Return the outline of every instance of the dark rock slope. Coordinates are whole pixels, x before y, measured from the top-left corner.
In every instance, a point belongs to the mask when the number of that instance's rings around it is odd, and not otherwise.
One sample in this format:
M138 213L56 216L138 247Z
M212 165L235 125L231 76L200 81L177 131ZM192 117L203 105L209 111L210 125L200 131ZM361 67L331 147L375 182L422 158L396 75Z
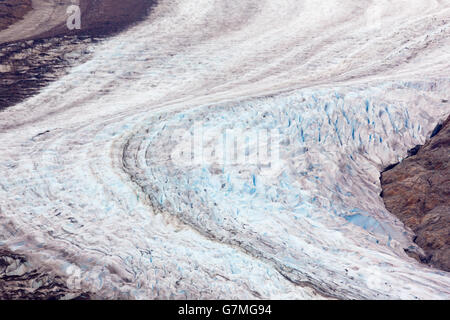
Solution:
M63 279L50 273L41 266L38 267L31 264L24 256L13 253L8 250L0 248L0 300L30 300L81 299L89 299L93 298L91 294L71 289L68 287Z
M81 12L81 29L68 30L65 22L50 30L33 37L33 39L44 38L65 35L73 35L104 36L108 36L118 32L147 16L152 7L156 4L157 0L129 0L125 1L121 0L80 0L79 4Z
M7 28L10 25L16 22L24 16L27 12L31 10L31 0L0 0L0 31Z
M446 271L450 271L450 155L450 116L444 123L437 126L432 135L431 139L424 145L411 149L407 158L399 164L381 174L382 196L387 209L398 217L407 226L413 230L416 235L415 241L424 251L426 256L414 256L419 260L432 266Z

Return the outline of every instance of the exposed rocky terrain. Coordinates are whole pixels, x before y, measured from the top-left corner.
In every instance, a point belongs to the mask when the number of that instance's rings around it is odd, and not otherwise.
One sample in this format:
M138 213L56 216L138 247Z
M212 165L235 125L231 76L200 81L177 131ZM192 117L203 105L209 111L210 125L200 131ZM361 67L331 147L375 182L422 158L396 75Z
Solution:
M65 19L58 25L47 31L35 35L31 38L45 38L63 35L86 35L99 37L100 36L108 36L118 32L147 16L151 8L156 2L156 0L129 0L125 1L117 0L79 0L78 3L80 7L81 15L81 29L68 30Z
M15 299L40 300L44 299L48 300L59 299L90 299L93 295L81 291L68 288L67 283L60 277L52 274L51 270L46 269L42 266L36 266L29 262L25 256L13 253L8 250L0 248L0 300L5 299Z
M0 0L0 31L6 28L20 19L28 12L31 10L31 0Z
M382 172L381 181L383 190L382 195L387 209L395 215L416 234L415 241L425 252L425 256L414 254L413 256L421 261L446 271L450 271L450 133L450 117L448 117L443 124L438 125L432 134L432 138L422 146L418 146L409 151L409 157L391 169Z

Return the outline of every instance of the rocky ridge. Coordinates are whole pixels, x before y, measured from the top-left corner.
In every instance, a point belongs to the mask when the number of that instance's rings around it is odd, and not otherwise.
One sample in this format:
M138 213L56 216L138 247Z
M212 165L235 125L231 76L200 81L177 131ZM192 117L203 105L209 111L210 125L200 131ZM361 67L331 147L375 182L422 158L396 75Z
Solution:
M432 266L450 272L450 165L450 116L442 123L437 125L430 138L423 146L417 146L408 151L409 156L399 164L393 165L381 174L382 196L387 209L397 217L416 234L414 241L424 250L425 255L411 253L408 248L404 250L419 260Z

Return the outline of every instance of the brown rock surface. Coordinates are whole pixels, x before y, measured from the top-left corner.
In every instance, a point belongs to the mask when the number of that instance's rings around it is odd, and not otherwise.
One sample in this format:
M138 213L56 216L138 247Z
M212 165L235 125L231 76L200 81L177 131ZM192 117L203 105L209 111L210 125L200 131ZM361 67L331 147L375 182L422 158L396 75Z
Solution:
M31 0L0 0L0 30L6 29L6 28L14 23L24 17L24 15L32 9L31 4Z
M424 250L426 256L415 257L422 261L442 270L450 271L450 169L449 165L450 157L450 117L441 125L437 126L430 140L424 145L411 149L407 158L399 164L381 174L382 196L387 209L397 217L416 234L415 242Z

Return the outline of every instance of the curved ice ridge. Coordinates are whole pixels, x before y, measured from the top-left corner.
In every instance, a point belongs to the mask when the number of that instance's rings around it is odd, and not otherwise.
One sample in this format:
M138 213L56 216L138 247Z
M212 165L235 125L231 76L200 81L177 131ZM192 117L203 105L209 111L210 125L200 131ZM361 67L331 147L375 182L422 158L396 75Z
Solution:
M140 130L127 141L123 155L125 168L159 210L170 213L208 238L240 248L244 252L273 265L275 269L292 282L302 286L310 286L322 295L338 298L385 298L397 296L409 298L448 294L448 278L438 271L430 270L410 261L402 248L415 247L403 225L385 209L380 194L379 175L380 169L395 161L409 146L425 137L424 118L433 119L432 115L420 110L427 110L420 97L425 96L431 87L442 94L450 82L445 80L440 83L416 83L386 84L368 89L348 88L297 91L289 94L210 106L175 114L164 114L147 121L155 124ZM225 130L239 127L244 130L276 130L281 136L280 162L269 171L257 165L208 163L201 165L178 162L173 157L174 145L192 143L181 133L191 132L199 123L208 133L203 144L218 144ZM414 108L406 102L387 95L412 96L416 104ZM394 282L402 278L411 278L408 289Z

